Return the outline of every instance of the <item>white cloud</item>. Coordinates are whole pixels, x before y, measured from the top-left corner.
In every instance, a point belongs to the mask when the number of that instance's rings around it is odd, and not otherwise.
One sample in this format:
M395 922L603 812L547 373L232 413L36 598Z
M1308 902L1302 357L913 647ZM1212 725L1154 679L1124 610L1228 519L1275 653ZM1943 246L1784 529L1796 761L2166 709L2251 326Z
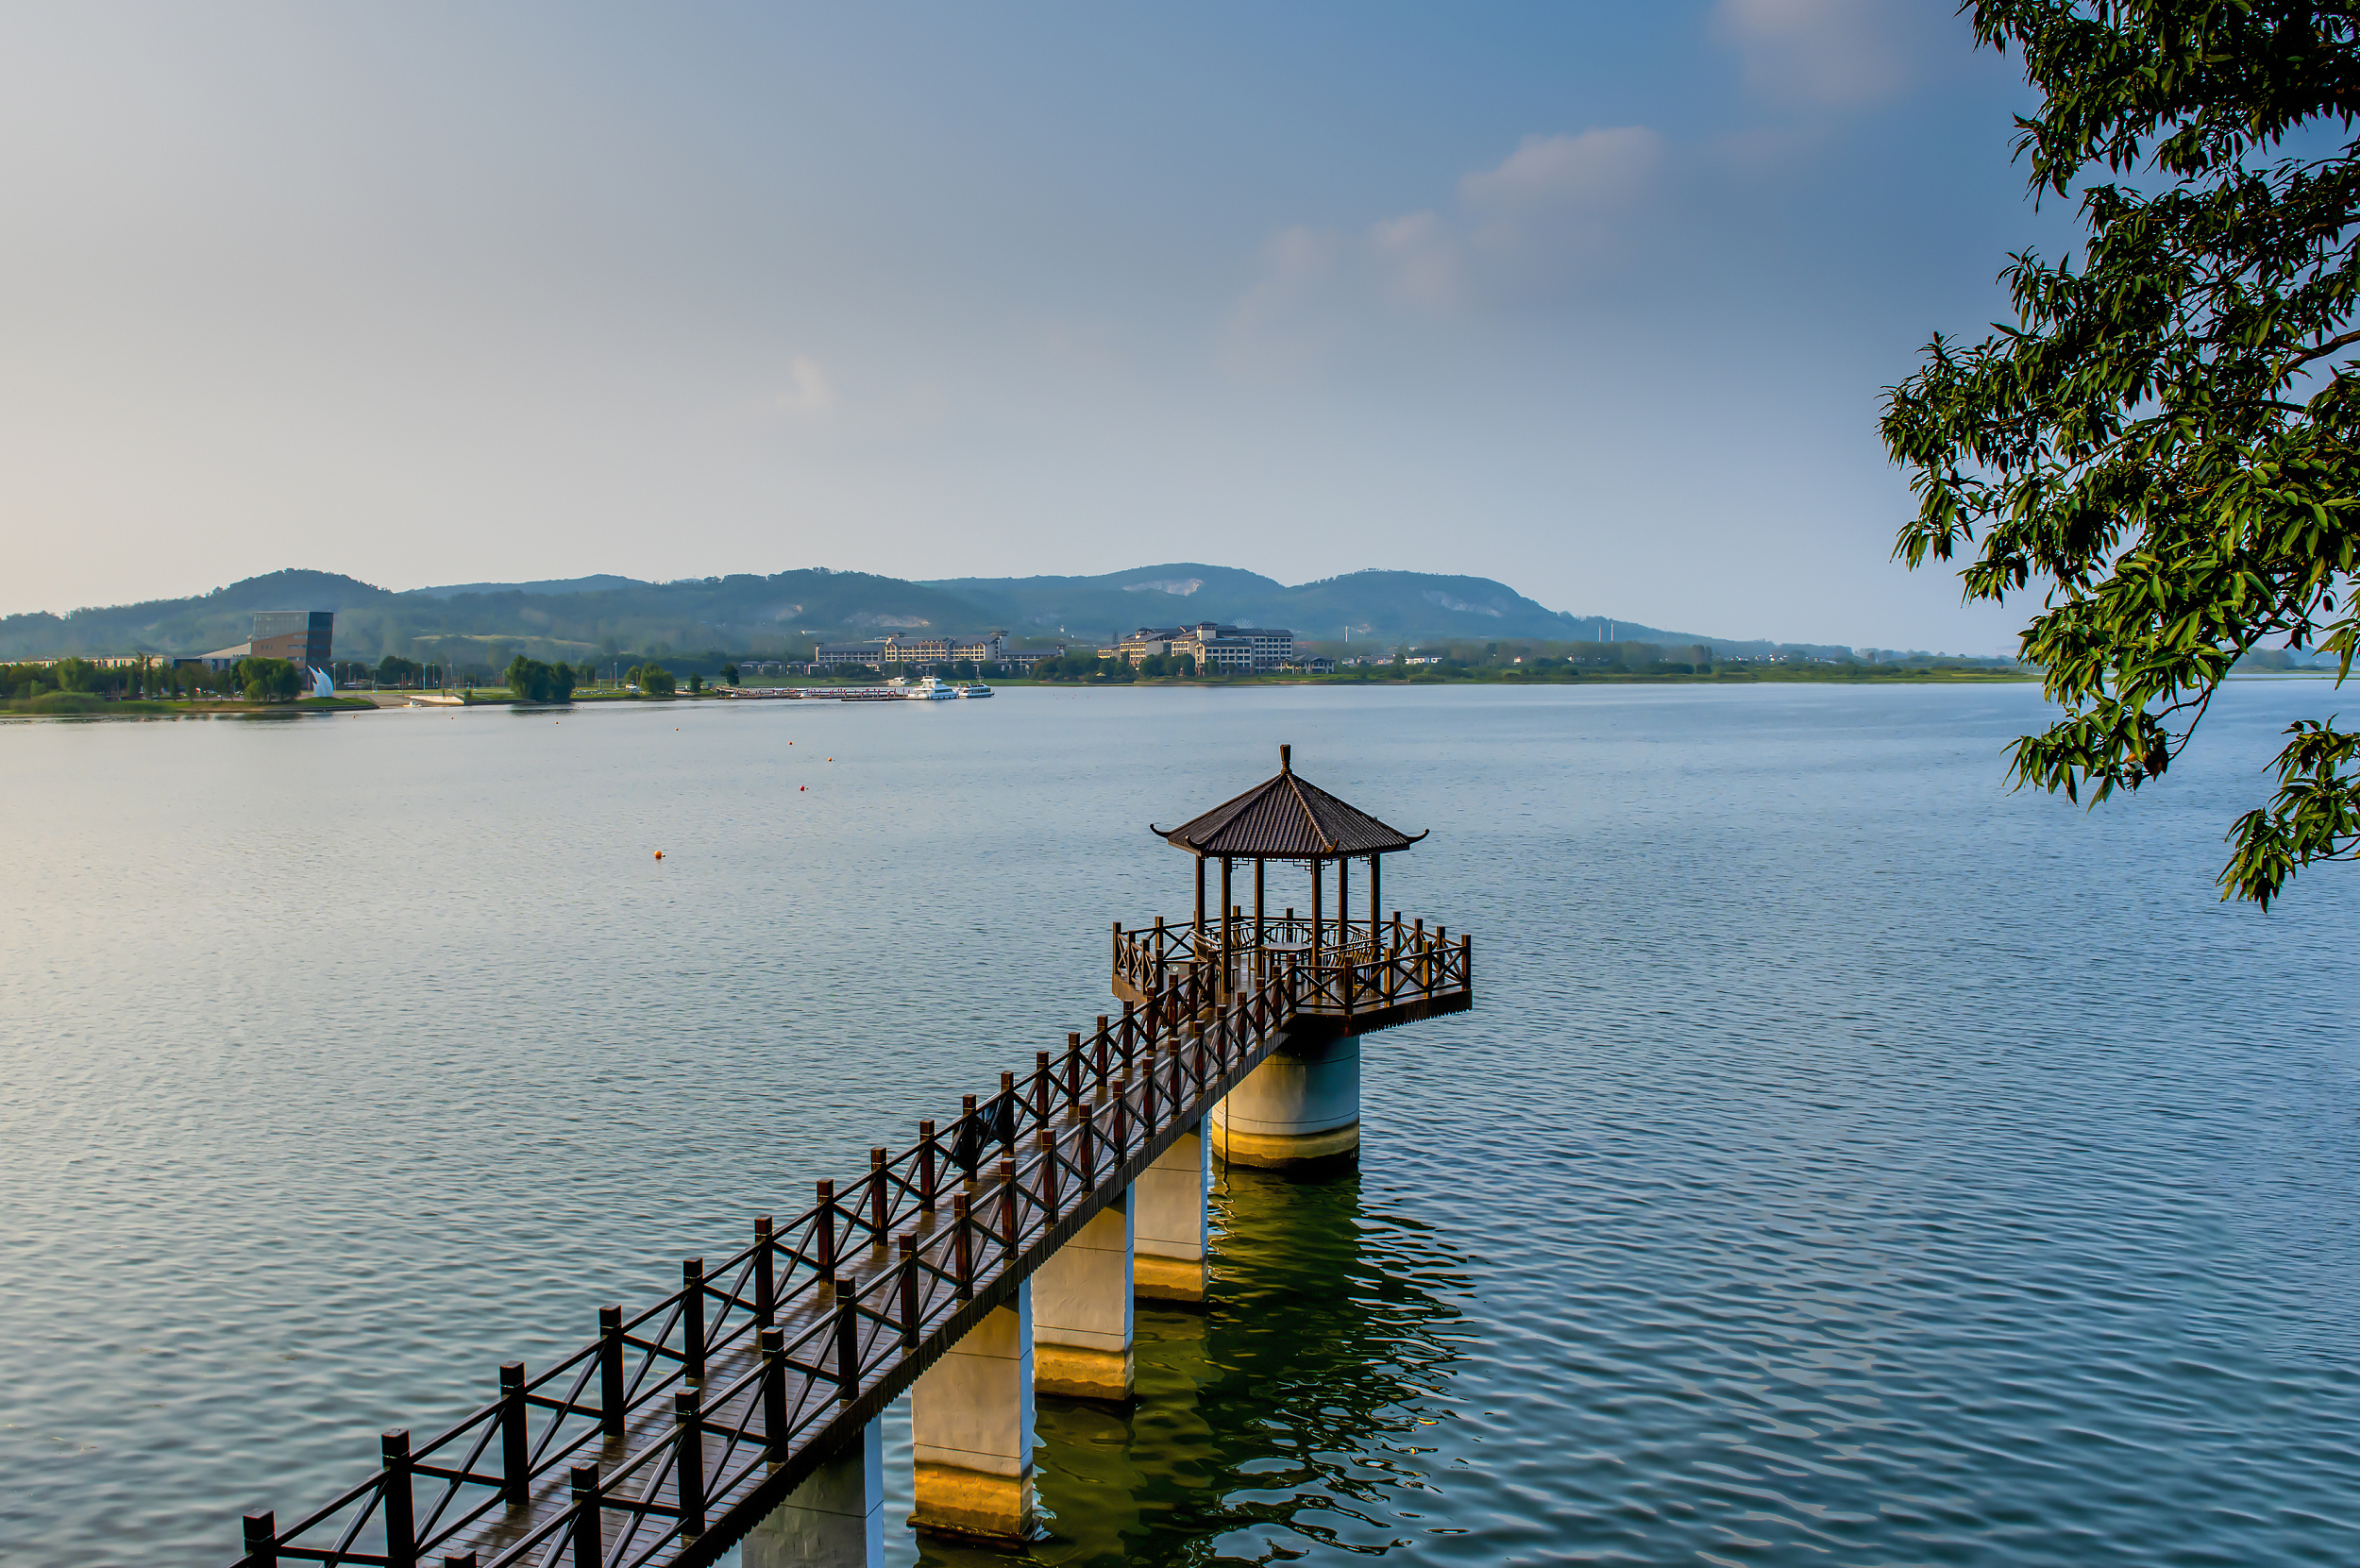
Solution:
M1751 90L1773 101L1841 108L1889 98L1908 85L1911 74L1912 35L1921 18L1899 0L1718 0L1712 18L1713 35L1741 51L1745 81Z
M840 396L821 365L809 356L798 355L793 358L788 368L792 389L780 393L772 401L772 409L793 417L813 418L833 413L840 404Z
M1496 168L1465 175L1459 182L1461 201L1471 211L1492 216L1552 212L1593 212L1627 204L1644 191L1662 161L1662 138L1649 127L1636 126L1586 130L1578 136L1530 136Z
M1276 233L1264 245L1261 275L1231 313L1226 352L1233 362L1295 365L1323 355L1354 329L1357 317L1373 305L1428 317L1561 294L1612 268L1627 251L1637 211L1659 187L1666 157L1662 137L1646 126L1590 128L1577 135L1529 135L1496 166L1469 172L1458 180L1456 213L1424 210L1381 219L1357 234L1293 227Z

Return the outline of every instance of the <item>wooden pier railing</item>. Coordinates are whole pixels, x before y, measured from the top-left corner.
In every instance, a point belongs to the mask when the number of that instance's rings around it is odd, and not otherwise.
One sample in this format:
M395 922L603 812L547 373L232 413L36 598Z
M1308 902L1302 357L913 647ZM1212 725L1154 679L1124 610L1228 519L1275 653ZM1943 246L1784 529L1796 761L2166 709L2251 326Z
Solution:
M996 1094L967 1097L956 1119L919 1123L918 1141L897 1154L874 1148L868 1172L845 1184L819 1181L813 1206L781 1225L757 1218L750 1244L718 1260L685 1259L680 1290L635 1314L605 1307L595 1340L537 1374L514 1361L498 1368L497 1397L441 1434L414 1443L407 1430L383 1433L377 1473L281 1529L271 1512L247 1515L242 1568L316 1563L392 1568L610 1568L712 1563L861 1429L1271 1053L1293 1040L1375 1029L1471 1004L1471 948L1395 920L1376 924L1265 920L1256 944L1232 921L1227 964L1214 936L1198 952L1190 927L1115 929L1116 988L1138 996L1021 1076L1003 1071Z
M1259 920L1244 914L1207 920L1201 934L1193 925L1114 926L1112 964L1117 995L1143 1001L1183 974L1207 978L1226 994L1256 988L1278 971L1295 974L1297 1012L1355 1021L1357 1028L1382 1028L1408 1019L1360 1021L1359 1015L1379 1014L1403 1003L1464 989L1471 946L1463 935L1454 946L1441 925L1428 932L1422 919L1406 924L1397 912L1389 919L1313 922L1290 914ZM1413 1016L1430 1016L1433 1009L1424 1007Z

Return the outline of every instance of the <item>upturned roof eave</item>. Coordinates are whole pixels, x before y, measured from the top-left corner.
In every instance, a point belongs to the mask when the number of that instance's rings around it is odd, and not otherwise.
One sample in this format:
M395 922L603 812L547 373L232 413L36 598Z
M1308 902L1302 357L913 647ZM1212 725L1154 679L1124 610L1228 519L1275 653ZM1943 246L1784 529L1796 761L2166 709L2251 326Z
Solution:
M1299 779L1290 768L1170 831L1150 823L1151 831L1172 846L1200 856L1249 860L1316 860L1397 852L1426 837L1426 832L1409 835ZM1345 825L1365 824L1355 832L1376 841L1350 845L1327 823L1322 801L1348 815ZM1239 827L1260 805L1278 798L1274 832Z

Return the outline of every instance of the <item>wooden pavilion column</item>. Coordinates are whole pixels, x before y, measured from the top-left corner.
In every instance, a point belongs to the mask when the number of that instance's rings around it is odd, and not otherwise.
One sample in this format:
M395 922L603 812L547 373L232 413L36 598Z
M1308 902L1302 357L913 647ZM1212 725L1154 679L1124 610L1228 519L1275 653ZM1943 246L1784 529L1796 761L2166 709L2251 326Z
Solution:
M1337 902L1340 925L1339 951L1340 960L1346 960L1350 950L1349 924L1349 895L1348 873L1350 857L1340 855L1337 858L1338 879Z
M1314 856L1311 860L1311 934L1309 951L1312 966L1316 971L1322 944L1321 928L1323 910L1323 865L1320 857Z
M1256 957L1257 986L1263 978L1261 953L1265 939L1264 859L1257 855L1254 861L1254 884L1255 916L1253 945Z
M1382 919L1381 880L1381 855L1373 851L1370 857L1370 887L1369 900L1373 930L1373 941L1376 939L1375 923Z
M1204 953L1205 897L1205 856L1201 852L1195 856L1195 895L1194 934L1191 958L1201 963Z
M1231 968L1235 933L1235 923L1232 914L1232 857L1225 855L1221 859L1220 902L1220 915L1222 933L1219 945L1222 967L1222 977L1218 992L1224 1000L1232 989Z

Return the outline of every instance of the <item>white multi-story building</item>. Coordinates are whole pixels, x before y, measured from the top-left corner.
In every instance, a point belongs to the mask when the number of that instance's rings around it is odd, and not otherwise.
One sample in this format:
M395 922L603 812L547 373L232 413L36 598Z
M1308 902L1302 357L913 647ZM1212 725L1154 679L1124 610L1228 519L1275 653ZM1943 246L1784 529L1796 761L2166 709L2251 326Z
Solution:
M1290 630L1227 626L1207 620L1188 627L1140 628L1120 640L1117 655L1135 666L1151 655L1192 656L1199 670L1227 670L1244 672L1276 669L1294 661L1294 640Z
M965 661L979 664L1001 662L1004 651L1005 633L994 632L978 639L940 638L909 638L897 634L856 644L818 644L812 662L818 666L862 665L882 669L890 666L937 666Z

